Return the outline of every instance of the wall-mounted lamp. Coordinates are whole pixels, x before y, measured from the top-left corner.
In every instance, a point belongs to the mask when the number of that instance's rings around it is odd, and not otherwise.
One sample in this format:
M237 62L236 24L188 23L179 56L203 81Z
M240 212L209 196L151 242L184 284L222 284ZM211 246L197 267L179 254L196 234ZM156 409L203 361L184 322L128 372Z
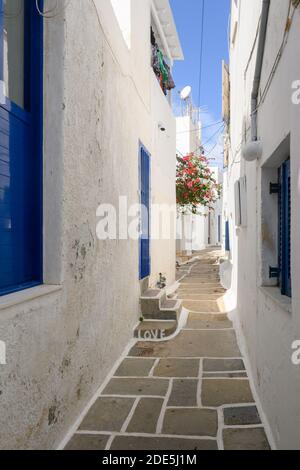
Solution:
M252 162L256 160L261 158L263 153L263 149L262 142L260 141L252 141L244 146L242 150L242 155L244 159L248 162Z

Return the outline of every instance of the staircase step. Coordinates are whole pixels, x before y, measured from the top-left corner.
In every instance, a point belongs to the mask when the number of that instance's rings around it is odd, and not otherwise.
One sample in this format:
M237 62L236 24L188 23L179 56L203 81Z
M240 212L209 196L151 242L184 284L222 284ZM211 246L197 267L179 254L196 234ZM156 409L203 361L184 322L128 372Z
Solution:
M181 306L181 302L176 299L165 299L161 304L161 309L164 310L173 310L171 311L178 310Z
M188 310L194 312L214 313L218 314L219 313L225 313L225 309L223 308L221 304L216 301L200 301L186 300L188 301L183 301L183 306Z
M216 294L199 294L192 291L193 292L178 292L177 295L179 299L184 301L195 300L199 301L203 300L204 301L217 300L221 298L222 298L223 294L222 293Z
M141 299L159 299L163 295L163 291L158 289L149 289L145 291L141 297Z
M177 326L177 321L144 321L139 324L134 333L134 337L139 339L152 340L158 340L170 337L172 335L176 332Z

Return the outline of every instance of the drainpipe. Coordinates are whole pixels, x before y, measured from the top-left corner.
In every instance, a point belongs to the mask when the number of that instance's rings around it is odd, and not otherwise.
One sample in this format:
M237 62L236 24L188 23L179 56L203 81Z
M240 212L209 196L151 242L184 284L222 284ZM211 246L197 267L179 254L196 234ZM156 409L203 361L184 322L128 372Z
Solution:
M262 68L264 55L267 29L269 14L270 0L263 0L260 31L259 38L257 55L253 87L251 98L251 130L252 142L258 141L257 118L257 109L259 89L261 78Z

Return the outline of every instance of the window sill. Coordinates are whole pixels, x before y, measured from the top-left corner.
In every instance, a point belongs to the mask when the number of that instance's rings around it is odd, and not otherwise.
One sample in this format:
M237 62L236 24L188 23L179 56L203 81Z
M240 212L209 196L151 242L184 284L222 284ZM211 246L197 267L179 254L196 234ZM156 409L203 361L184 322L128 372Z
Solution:
M60 291L63 287L59 285L41 285L21 291L13 293L0 297L0 311L23 303L28 302L41 297Z
M282 295L280 289L277 287L260 287L260 291L266 296L268 297L276 303L281 309L290 314L292 314L292 301L293 300L288 297Z

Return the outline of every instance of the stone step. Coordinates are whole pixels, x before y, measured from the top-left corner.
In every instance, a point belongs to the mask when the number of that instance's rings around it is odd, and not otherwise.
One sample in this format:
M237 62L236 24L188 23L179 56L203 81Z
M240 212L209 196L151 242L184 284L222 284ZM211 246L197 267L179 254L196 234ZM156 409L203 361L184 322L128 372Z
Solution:
M177 299L165 299L160 305L159 310L153 310L150 312L143 313L143 317L147 320L166 320L170 321L171 320L178 321L182 308L182 301Z
M178 294L177 295L180 300L195 300L199 301L201 300L206 301L217 300L222 298L223 294L198 294L186 292L178 292Z
M226 313L224 307L221 302L219 303L216 301L201 301L185 300L187 301L183 301L183 307L190 311L194 312L215 313Z
M185 329L229 329L233 328L233 325L226 314L208 314L194 313L190 313L188 319Z
M199 284L193 283L185 283L181 282L178 290L183 291L193 292L198 291L202 291L203 289L208 290L216 290L216 292L221 292L219 291L225 292L226 290L222 287L220 283L197 283ZM200 294L203 292L199 292Z
M220 277L220 276L219 272L191 272L190 277L195 278L209 278L213 277L215 278Z
M194 289L188 289L190 288L184 289L180 289L176 292L178 293L182 293L186 295L205 295L209 294L214 295L224 295L226 291L221 287L216 286L212 286L210 287L197 287Z
M219 271L219 265L206 265L200 264L202 265L197 264L196 265L192 267L192 272L199 272L203 271L204 272L206 271L215 272Z
M148 290L144 292L140 298L141 308L141 310L143 317L151 318L152 313L155 313L160 311L161 305L164 300L166 300L166 292L165 290L153 289L148 289Z
M210 292L210 293L214 293L225 292L221 285L219 284L185 284L181 286L183 286L188 288L180 289L180 291L186 291L190 292L192 291L195 293L202 294Z
M144 319L149 320L164 320L171 321L169 320L177 321L181 312L182 306L182 302L177 299L171 299L167 298L166 289L161 290L157 289L149 289L144 292L140 298L141 308L141 312Z
M139 324L134 333L134 337L138 339L151 340L159 340L170 337L176 332L177 326L177 321L144 321Z
M219 282L220 280L220 276L218 275L210 275L212 274L205 275L207 274L200 275L196 274L198 275L189 275L188 278L189 282Z

